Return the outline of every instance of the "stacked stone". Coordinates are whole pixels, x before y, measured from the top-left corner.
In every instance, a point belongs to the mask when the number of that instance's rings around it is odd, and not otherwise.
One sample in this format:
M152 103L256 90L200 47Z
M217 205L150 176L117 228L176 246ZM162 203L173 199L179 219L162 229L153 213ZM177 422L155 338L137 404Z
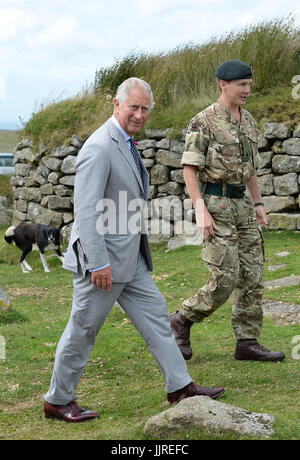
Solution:
M16 145L14 153L15 175L11 178L11 183L13 191L14 205L13 225L25 222L38 223L42 223L46 225L53 225L61 229L63 237L67 240L70 233L71 227L73 220L73 197L75 177L75 163L77 155L83 143L78 136L73 136L70 147L60 146L48 151L46 146L40 145L39 151L35 152L32 147L32 143L30 139L23 139Z
M265 208L268 214L269 229L290 229L299 230L300 228L300 163L300 125L293 132L290 127L280 123L266 123L264 126L264 135L260 137L259 144L259 153L257 174L263 197Z
M42 145L37 153L33 150L31 140L22 139L15 148L15 165L16 173L12 180L14 200L14 224L22 222L34 222L54 225L62 229L63 236L68 239L73 219L73 199L76 157L84 142L79 137L74 135L70 146L60 146L50 150ZM202 239L196 227L194 210L184 182L183 169L180 164L185 145L185 130L179 140L168 139L170 129L166 130L146 130L146 139L139 142L138 149L150 178L149 199L145 212L150 242L168 241L169 249L182 244L201 244ZM269 220L269 229L291 229L300 230L300 126L293 130L282 123L266 123L259 140L259 153L257 161L257 174Z
M139 142L138 148L145 166L148 171L150 179L149 196L148 206L145 213L148 224L148 230L149 240L152 242L168 241L168 247L173 248L185 244L202 244L202 237L199 232L194 221L195 214L192 208L192 202L186 188L183 175L183 169L181 165L181 160L185 147L185 130L182 131L181 138L177 140L168 139L168 134L171 129L163 130L149 130L144 131L148 139Z

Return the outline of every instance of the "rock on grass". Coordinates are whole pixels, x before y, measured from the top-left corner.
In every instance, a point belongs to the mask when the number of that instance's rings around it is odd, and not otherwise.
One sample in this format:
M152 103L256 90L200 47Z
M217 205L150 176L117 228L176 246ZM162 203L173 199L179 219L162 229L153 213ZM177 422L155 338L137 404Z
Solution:
M273 416L267 414L250 412L235 406L215 401L207 397L201 396L195 396L181 401L174 407L152 417L148 420L144 428L144 434L155 437L159 437L167 435L173 432L189 429L205 429L209 431L222 432L232 431L241 435L248 435L256 437L268 437L274 433L272 426L275 420Z

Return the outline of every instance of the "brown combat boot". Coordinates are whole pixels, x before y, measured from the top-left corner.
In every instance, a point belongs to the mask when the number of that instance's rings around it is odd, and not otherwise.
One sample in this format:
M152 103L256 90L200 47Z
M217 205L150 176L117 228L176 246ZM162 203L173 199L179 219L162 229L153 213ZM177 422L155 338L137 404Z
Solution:
M235 360L245 360L266 361L270 361L275 362L282 361L285 357L284 353L280 352L274 352L266 349L265 347L258 343L256 339L245 339L241 340L238 340L236 345L235 356Z
M169 315L172 330L175 337L176 342L185 360L190 360L192 357L192 350L190 340L190 328L194 323L185 317L178 311L177 311Z

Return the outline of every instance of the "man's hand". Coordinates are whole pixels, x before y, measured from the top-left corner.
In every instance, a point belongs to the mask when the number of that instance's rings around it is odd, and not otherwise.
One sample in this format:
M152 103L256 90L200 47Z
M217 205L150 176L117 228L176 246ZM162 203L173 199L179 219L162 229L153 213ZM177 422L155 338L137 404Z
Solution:
M111 266L107 266L109 267L100 270L91 272L91 279L93 284L104 291L110 291L112 286L112 277Z
M215 223L213 218L209 212L208 211L205 205L203 200L201 199L202 200L197 200L196 207L196 220L199 230L206 236L215 237L215 235L214 230L218 231L219 230Z
M257 223L258 222L262 228L268 225L268 221L267 216L265 211L264 206L259 206L255 207Z
M247 188L249 192L252 199L253 203L260 203L263 201L262 198L258 182L257 175L255 174L250 180L247 184ZM269 224L268 223L268 222L266 213L263 205L258 205L260 206L255 206L254 208L256 212L256 218L258 223L262 228Z
M199 230L206 236L216 237L214 232L219 230L214 221L214 220L208 211L206 207L200 191L199 183L197 173L197 167L189 165L184 165L184 177L189 194L192 199L196 212L196 220Z

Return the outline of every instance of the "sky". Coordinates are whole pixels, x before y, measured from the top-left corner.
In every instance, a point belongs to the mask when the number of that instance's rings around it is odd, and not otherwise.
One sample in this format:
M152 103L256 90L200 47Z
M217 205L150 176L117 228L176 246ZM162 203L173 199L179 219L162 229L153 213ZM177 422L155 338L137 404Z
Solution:
M133 51L156 52L169 51L188 42L203 43L214 37L220 37L227 32L240 30L244 27L261 21L287 17L290 13L294 16L297 25L300 26L300 10L298 0L253 0L249 2L232 0L59 0L0 0L0 129L11 129L29 120L32 113L39 111L41 107L77 94L93 83L96 71L109 65Z

